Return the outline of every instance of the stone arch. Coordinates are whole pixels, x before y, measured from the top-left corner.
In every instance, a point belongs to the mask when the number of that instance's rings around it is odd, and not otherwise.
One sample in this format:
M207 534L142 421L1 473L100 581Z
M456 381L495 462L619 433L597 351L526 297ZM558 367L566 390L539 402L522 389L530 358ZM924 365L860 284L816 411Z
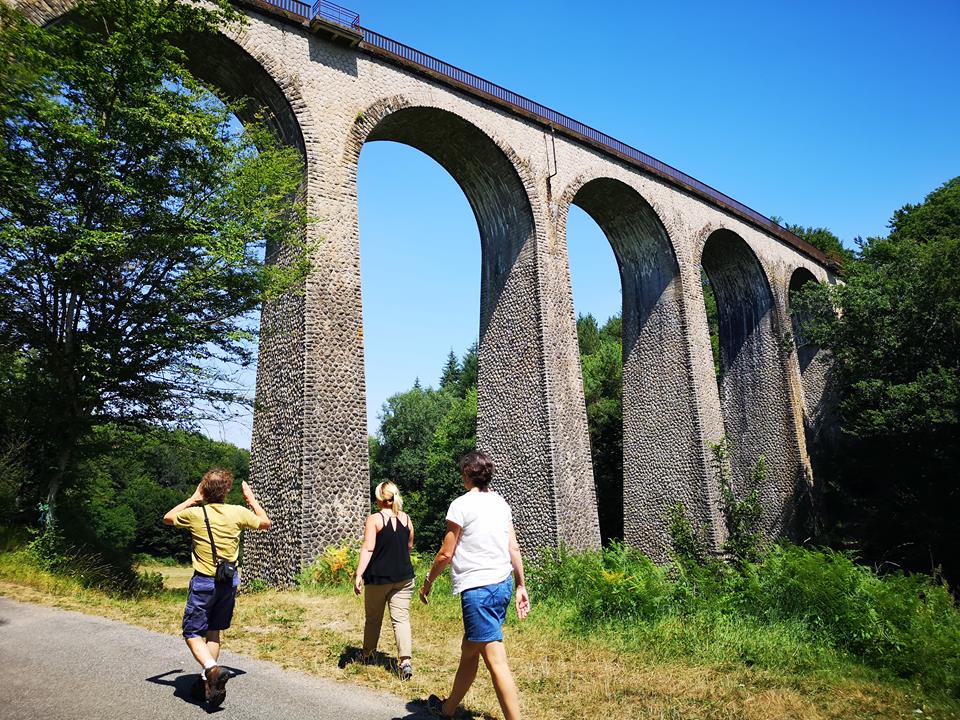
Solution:
M474 212L480 235L482 251L481 313L480 327L481 345L512 268L525 244L537 235L532 198L536 198L534 181L524 169L522 161L512 149L455 112L437 105L401 96L381 100L359 113L351 131L345 154L354 176L362 147L366 142L389 141L405 144L426 154L443 167L459 185Z
M791 395L784 362L784 337L773 291L762 263L748 243L732 230L722 228L709 231L702 248L701 265L707 275L717 299L720 341L719 393L725 433L732 446L730 461L735 490L742 496L751 489L750 476L760 457L766 459L767 477L758 489L763 506L762 531L769 536L789 534L794 528L796 494L803 477L800 449L791 407Z
M394 96L377 101L357 113L344 150L343 164L355 189L357 164L365 142L395 141L422 151L445 169L464 192L477 222L481 245L481 287L479 331L478 445L492 454L497 468L495 484L511 503L520 542L527 548L563 543L573 547L594 545L599 541L595 513L570 510L583 505L581 490L557 482L552 436L554 419L550 399L541 302L539 247L544 235L536 220L540 212L535 182L525 162L504 142L452 108L427 96Z
M661 559L669 546L668 526L670 510L679 501L702 528L711 525L713 501L708 486L704 484L696 405L691 378L691 365L685 335L687 329L680 269L673 242L660 215L639 191L623 180L598 175L581 177L567 188L560 200L558 226L564 232L570 205L578 206L594 219L610 242L619 267L622 288L623 356L623 491L622 496L624 540Z

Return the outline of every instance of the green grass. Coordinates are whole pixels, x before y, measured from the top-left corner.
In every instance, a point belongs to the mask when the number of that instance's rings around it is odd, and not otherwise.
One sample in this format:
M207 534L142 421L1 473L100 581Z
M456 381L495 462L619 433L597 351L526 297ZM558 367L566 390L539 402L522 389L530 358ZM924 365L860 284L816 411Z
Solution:
M960 718L960 701L949 681L954 677L958 647L955 641L957 611L946 591L929 578L881 577L835 553L789 547L772 550L764 562L746 566L741 574L722 565L657 567L635 552L620 548L578 555L561 552L527 563L534 611L521 623L511 610L504 634L527 716L536 720L589 717L786 719L791 718L896 718L919 717ZM302 573L302 588L286 591L267 589L241 595L227 644L233 650L334 679L364 684L412 698L445 691L455 670L461 626L458 600L450 595L447 575L437 581L428 607L415 602L412 608L417 676L414 684L402 684L382 668L337 664L343 649L358 645L362 632L362 601L352 593L353 552L332 548ZM77 578L54 574L35 565L29 552L0 553L0 594L98 614L164 632L177 634L185 595L183 587L134 597L87 586ZM465 703L474 716L497 716L496 699L483 673ZM389 653L394 645L386 622L380 648ZM415 558L420 580L430 560Z

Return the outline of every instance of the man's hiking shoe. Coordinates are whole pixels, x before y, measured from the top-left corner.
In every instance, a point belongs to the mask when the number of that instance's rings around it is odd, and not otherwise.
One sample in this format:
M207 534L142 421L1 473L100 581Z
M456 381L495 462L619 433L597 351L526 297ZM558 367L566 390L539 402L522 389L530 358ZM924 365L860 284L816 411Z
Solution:
M206 684L202 676L198 675L190 690L191 698L196 701L201 702L205 700L206 696Z
M225 686L231 675L230 671L226 668L218 665L216 665L206 670L206 699L209 708L218 708L223 702L226 695Z
M435 695L431 694L427 700L427 710L433 717L444 718L450 718L455 717L452 715L447 715L443 713L443 700Z
M410 660L404 660L399 666L399 675L402 680L410 680L413 675L413 669L412 664Z

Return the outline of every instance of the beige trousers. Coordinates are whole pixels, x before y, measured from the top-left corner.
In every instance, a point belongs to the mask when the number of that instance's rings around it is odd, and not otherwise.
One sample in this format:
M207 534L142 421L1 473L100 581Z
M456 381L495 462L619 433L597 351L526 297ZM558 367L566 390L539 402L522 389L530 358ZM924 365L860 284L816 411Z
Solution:
M365 616L363 647L364 653L371 653L376 650L380 634L385 606L389 605L390 615L400 658L411 657L412 639L409 617L409 609L414 587L414 579L394 583L364 586Z

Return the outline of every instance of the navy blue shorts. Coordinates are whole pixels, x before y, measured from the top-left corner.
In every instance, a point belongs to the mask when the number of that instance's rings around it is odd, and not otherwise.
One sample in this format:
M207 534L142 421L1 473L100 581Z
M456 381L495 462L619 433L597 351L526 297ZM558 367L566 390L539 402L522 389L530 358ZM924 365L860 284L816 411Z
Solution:
M499 583L464 590L461 594L461 603L466 641L473 642L503 641L502 627L513 592L513 576L508 576L505 580Z
M194 575L189 584L189 591L182 624L184 638L203 637L209 631L223 630L230 627L235 604L236 592L239 581L238 573L231 584L216 584L213 577L202 575Z

